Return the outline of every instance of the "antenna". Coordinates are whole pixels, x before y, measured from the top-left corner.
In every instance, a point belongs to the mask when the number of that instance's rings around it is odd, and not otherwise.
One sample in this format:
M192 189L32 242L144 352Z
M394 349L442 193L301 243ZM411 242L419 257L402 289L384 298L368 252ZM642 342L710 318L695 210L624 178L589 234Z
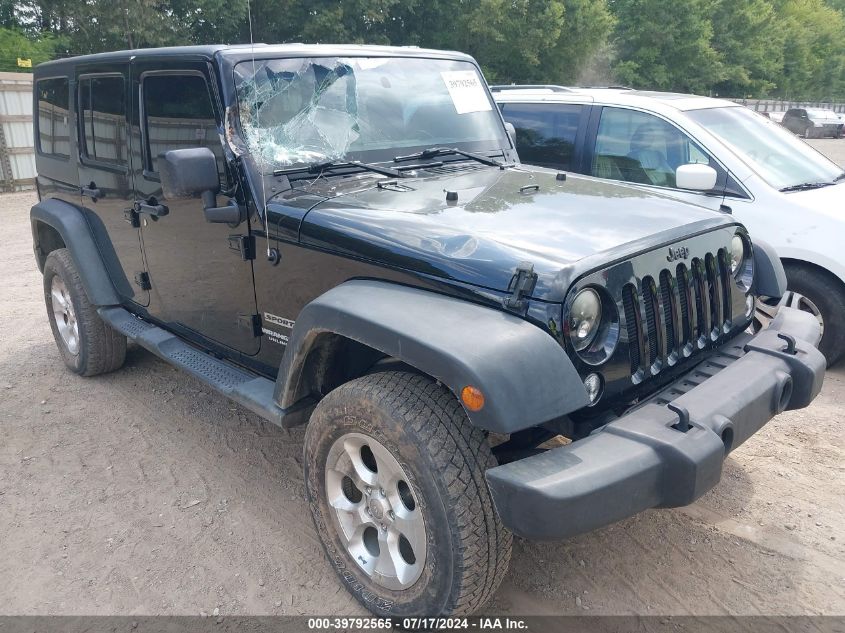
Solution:
M269 221L266 202L266 186L263 166L259 165L259 173L261 180L262 199L261 200L263 208L259 210L259 215L263 215L263 222L265 234L267 260L272 261L275 259L272 253L269 235ZM252 69L253 73L253 80L255 82L256 70L253 31L251 11L251 1L247 0L248 18ZM260 128L259 111L257 105L257 82L256 87L253 91L253 104L256 120L256 126Z

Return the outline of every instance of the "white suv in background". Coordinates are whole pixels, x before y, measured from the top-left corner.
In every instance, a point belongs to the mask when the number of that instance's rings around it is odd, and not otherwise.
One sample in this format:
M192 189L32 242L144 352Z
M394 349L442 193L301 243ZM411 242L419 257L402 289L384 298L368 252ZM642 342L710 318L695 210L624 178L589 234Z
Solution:
M681 199L734 215L756 236L774 246L784 263L790 291L781 301L814 313L822 323L824 332L820 347L831 365L845 355L845 171L777 124L734 102L690 95L611 88L573 89L555 86L493 86L492 91L506 121L514 126L518 153L522 162L614 180L666 192ZM766 326L778 307L760 301L758 308L759 325Z

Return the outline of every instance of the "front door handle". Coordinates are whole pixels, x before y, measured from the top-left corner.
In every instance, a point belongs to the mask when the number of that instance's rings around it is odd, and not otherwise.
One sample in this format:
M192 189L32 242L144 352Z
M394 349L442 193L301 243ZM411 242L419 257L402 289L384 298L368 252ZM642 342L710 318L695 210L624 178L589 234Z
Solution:
M166 205L158 204L154 198L150 198L146 202L142 201L136 201L134 206L135 212L139 214L144 213L156 218L165 216L169 214L169 209Z
M80 192L83 197L90 197L95 203L99 199L103 197L101 190L100 190L93 181L87 186L83 186L80 188Z

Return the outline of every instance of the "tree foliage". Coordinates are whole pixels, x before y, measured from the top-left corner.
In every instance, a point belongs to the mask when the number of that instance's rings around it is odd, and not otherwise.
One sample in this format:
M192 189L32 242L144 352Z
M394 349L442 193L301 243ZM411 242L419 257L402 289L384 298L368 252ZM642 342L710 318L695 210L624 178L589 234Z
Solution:
M210 0L0 0L0 25L3 35L0 62L5 69L26 51L34 59L128 48L184 44L249 42L248 7L252 14L252 34L256 42L358 43L412 45L465 51L478 58L490 82L542 83L617 82L645 88L718 94L722 96L783 96L803 98L845 98L845 0L250 0Z

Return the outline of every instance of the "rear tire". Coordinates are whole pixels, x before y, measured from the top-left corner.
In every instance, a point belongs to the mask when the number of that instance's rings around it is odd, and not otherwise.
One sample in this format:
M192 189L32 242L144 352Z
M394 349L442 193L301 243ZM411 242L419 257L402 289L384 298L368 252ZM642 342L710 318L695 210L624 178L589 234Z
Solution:
M349 591L369 610L381 616L469 614L483 606L497 589L508 567L513 536L503 527L494 508L483 472L496 464L482 431L472 426L452 393L427 377L405 372L389 371L360 377L334 390L319 403L310 420L305 436L304 465L307 494L316 529L332 564ZM415 534L406 539L403 554L402 531L415 520Z
M845 356L845 289L828 273L803 265L787 264L785 268L788 291L805 296L817 309L823 322L823 335L818 349L826 356L828 366L834 365ZM795 307L802 307L799 300ZM804 306L805 311L813 311Z
M72 372L85 376L92 376L116 370L124 364L126 350L126 338L104 323L89 300L69 251L63 248L51 252L45 260L43 278L45 302L53 335L63 360Z

